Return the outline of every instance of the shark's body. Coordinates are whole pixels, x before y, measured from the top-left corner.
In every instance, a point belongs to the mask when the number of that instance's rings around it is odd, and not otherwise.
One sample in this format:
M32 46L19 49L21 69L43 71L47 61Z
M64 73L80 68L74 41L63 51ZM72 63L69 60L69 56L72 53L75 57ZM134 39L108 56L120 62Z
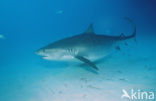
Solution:
M120 41L129 39L135 37L136 33L136 29L135 25L131 20L127 18L132 24L134 26L134 30L133 34L129 36L125 36L122 34L119 36L115 36L99 35L94 32L92 24L91 24L85 32L81 34L63 39L55 42L42 48L37 51L37 54L42 55L44 59L62 61L68 61L79 60L87 64L97 70L98 70L97 66L92 62L98 60L109 54L116 43Z

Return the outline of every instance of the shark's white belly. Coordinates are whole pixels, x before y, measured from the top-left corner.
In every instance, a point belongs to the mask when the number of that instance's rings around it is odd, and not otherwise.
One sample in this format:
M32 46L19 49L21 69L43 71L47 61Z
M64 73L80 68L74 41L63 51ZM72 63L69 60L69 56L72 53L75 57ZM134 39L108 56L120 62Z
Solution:
M112 48L111 46L109 47L104 47L98 46L100 47L96 46L95 47L91 47L87 48L89 47L85 48L87 47L72 48L67 49L63 50L58 54L59 53L53 54L48 54L48 56L42 58L48 60L63 61L73 61L71 62L76 61L78 60L74 58L76 57L74 56L80 56L90 60L90 61L94 61L105 57L106 56L111 52Z
M82 48L84 49L75 50L77 51L74 53L74 55L70 55L71 54L66 54L61 57L60 60L65 61L76 61L74 60L78 61L74 58L74 56L75 55L78 55L86 58L92 61L93 61L103 58L111 53L112 47L106 47L108 48L100 47L93 47L95 48L90 48L86 49Z
M84 53L87 53L83 55L85 56L83 57L85 57L90 60L93 61L103 58L111 53L111 48L106 49L100 48L95 49L97 48L93 49L90 49L90 51Z

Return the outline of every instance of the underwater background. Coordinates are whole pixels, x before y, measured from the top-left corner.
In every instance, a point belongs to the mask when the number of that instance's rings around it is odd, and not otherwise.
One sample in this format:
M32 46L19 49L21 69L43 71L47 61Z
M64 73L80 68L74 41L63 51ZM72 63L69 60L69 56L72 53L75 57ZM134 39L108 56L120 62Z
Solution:
M128 90L132 89L139 90L156 91L156 14L156 0L0 0L0 35L4 37L0 37L0 101L131 101L128 99L121 99L122 89L126 89ZM123 19L125 16L129 17L136 23L137 29L136 42L132 40L127 41L128 46L121 44L121 51L115 51L103 61L97 65L100 69L99 74L95 74L86 70L82 67L69 62L57 62L44 60L35 54L36 50L44 46L57 40L84 32L91 23L94 23L95 32L99 34L112 35L119 35L122 33L129 36L133 30L131 26Z

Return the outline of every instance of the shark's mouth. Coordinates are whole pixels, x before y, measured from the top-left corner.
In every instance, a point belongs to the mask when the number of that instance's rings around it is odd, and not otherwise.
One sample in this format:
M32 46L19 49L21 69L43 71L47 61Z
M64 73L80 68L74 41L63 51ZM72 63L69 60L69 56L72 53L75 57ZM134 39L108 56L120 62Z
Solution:
M51 60L53 58L49 56L43 56L42 58L47 60Z
M55 54L51 55L45 55L41 58L48 60L61 60L62 59L62 55L60 56L59 54L53 55Z

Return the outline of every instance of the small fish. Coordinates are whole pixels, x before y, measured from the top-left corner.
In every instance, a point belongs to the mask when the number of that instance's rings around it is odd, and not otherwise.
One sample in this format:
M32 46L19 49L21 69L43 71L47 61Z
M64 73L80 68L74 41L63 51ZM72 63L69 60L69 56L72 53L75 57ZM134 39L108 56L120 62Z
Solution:
M116 46L115 48L116 50L120 50L122 49L118 46Z
M4 35L0 34L0 39L5 39Z
M57 14L61 14L65 11L62 10L59 10L55 13Z

